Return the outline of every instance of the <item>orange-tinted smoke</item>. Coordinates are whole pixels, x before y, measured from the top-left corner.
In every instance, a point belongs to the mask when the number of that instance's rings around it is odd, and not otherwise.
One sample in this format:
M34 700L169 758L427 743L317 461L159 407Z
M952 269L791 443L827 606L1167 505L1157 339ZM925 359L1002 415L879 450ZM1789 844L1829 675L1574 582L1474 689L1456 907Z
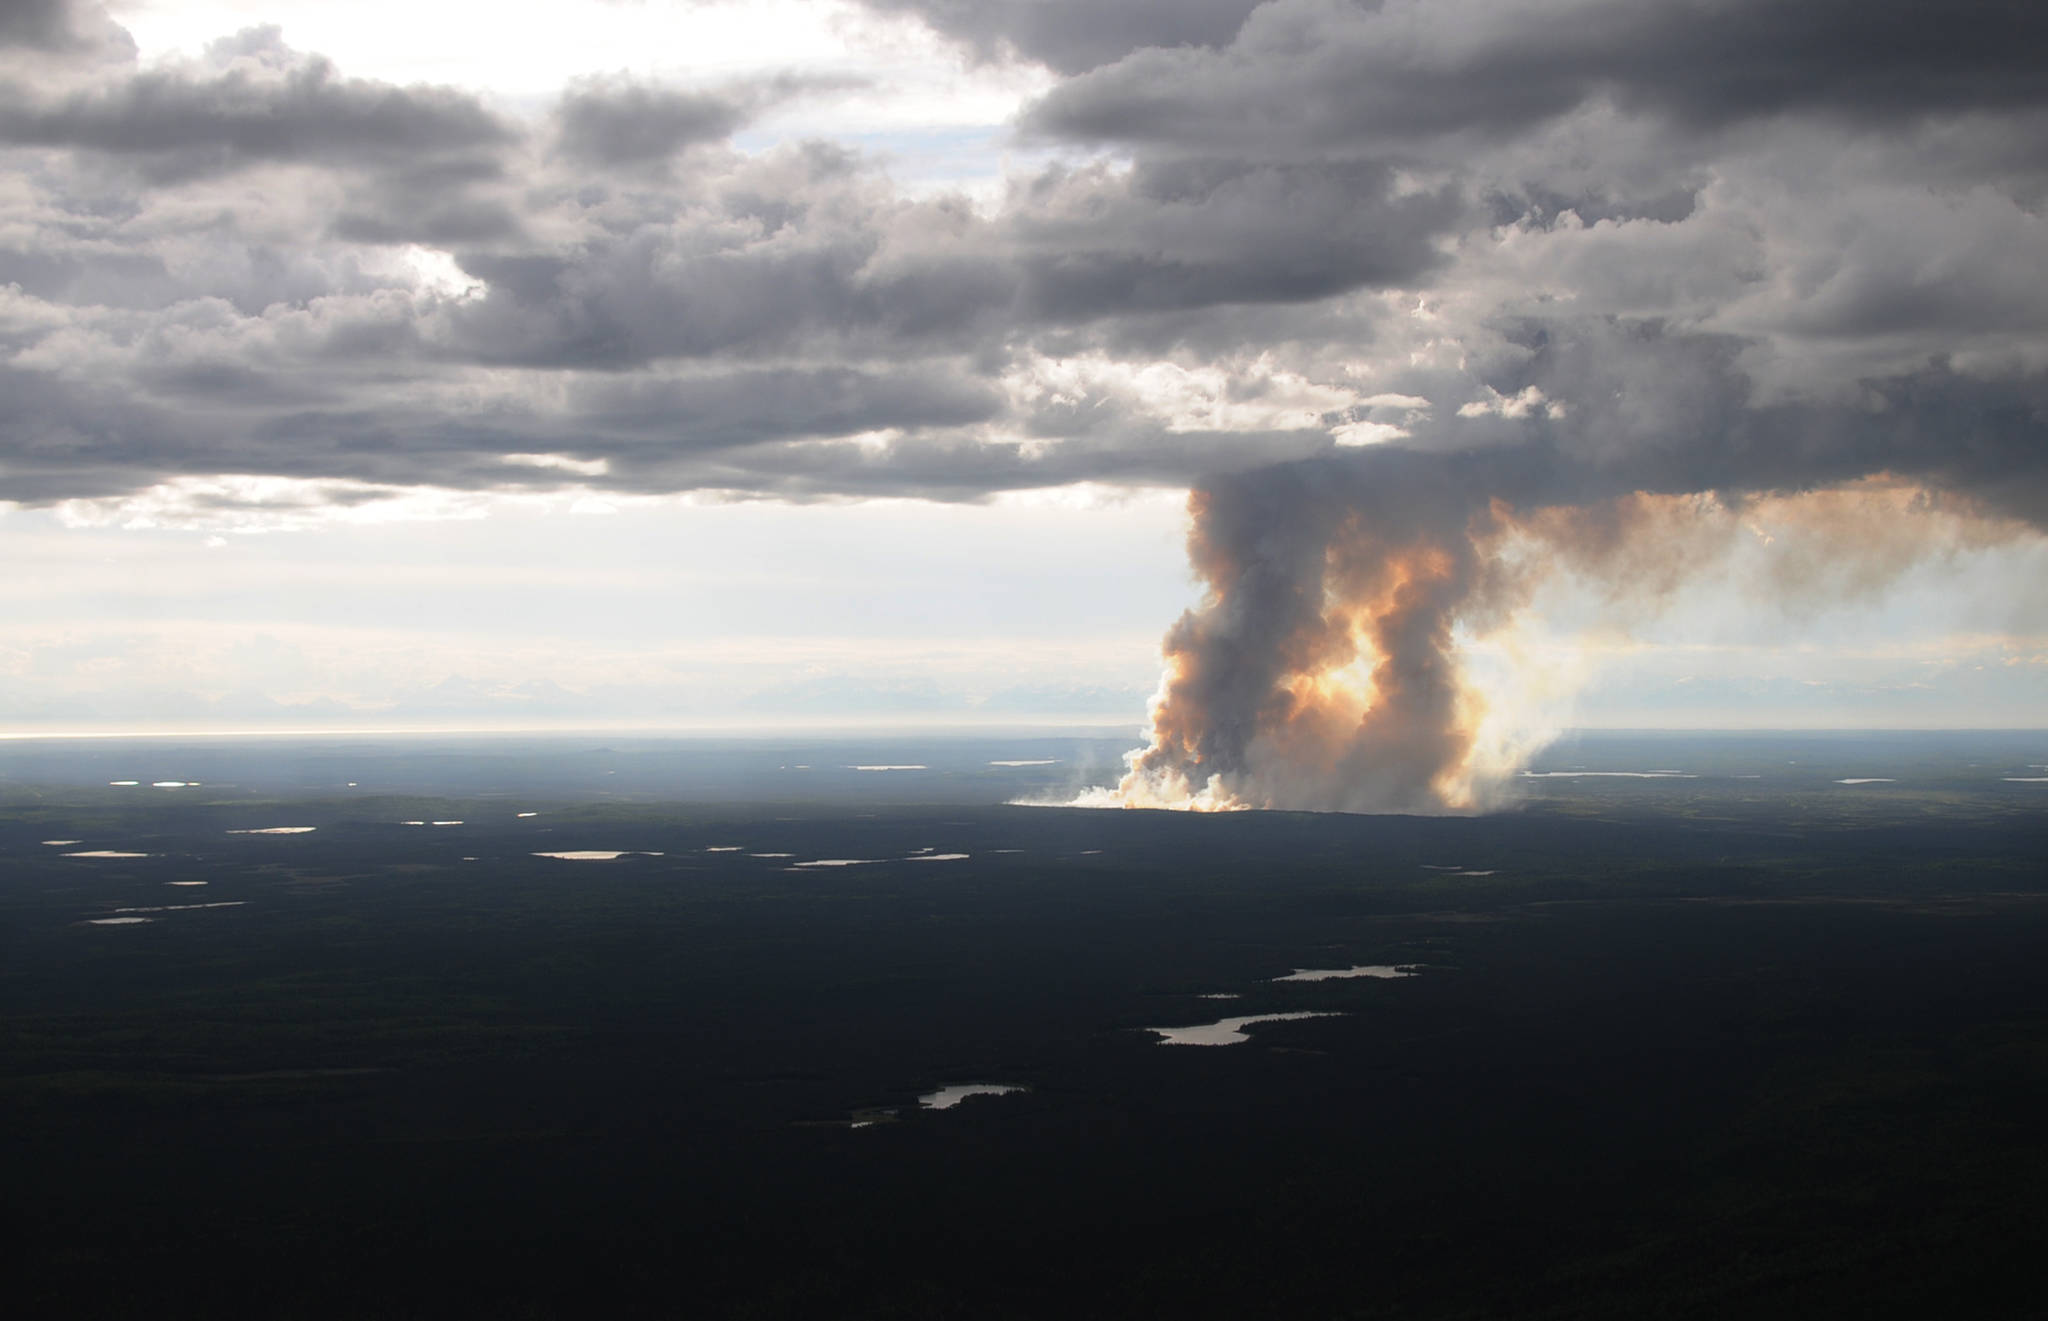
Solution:
M1190 498L1190 558L1208 586L1204 601L1177 621L1165 639L1166 670L1152 709L1152 743L1133 754L1116 797L1125 805L1217 809L1252 807L1379 812L1443 812L1486 806L1519 766L1483 764L1477 745L1490 703L1465 678L1461 642L1509 626L1544 576L1560 571L1603 585L1617 612L1644 617L1662 608L1691 576L1710 571L1744 538L1778 546L1764 591L1789 602L1808 592L1869 591L1920 559L2021 533L2022 529L1881 476L1835 490L1752 496L1617 494L1575 500L1541 496L1516 504L1450 462L1413 457L1370 465L1299 464L1225 479ZM1529 740L1509 738L1506 745L1527 753Z

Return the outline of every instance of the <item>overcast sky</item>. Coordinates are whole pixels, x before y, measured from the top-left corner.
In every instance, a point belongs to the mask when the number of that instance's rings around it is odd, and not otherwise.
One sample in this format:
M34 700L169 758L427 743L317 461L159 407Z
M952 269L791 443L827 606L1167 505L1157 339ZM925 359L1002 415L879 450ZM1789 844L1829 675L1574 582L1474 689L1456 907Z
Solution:
M1377 483L1390 454L1486 455L1487 497L1576 515L1640 491L1705 512L1530 582L1509 629L1471 643L1474 674L1541 675L1558 720L1587 725L2044 725L2048 711L2048 5L1894 0L771 0L583 0L523 20L483 3L0 0L0 565L0 731L1086 721L1140 727L1165 628L1201 595L1184 553L1188 488L1309 459Z

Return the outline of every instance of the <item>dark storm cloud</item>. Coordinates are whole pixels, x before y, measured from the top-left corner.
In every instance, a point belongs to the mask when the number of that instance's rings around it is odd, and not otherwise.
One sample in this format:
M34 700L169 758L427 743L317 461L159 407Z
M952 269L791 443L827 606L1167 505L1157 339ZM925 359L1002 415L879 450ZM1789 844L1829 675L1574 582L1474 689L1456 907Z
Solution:
M479 360L538 366L631 366L658 359L795 348L821 339L888 354L954 347L955 336L1000 337L1031 328L1238 304L1305 303L1361 287L1403 284L1443 263L1435 242L1461 211L1448 190L1396 195L1393 174L1382 166L1268 167L1227 160L1157 162L1126 174L1053 168L1034 182L1003 217L985 220L953 201L914 202L872 196L870 179L829 154L778 175L779 193L765 200L760 179L744 174L691 210L595 237L575 252L486 249L461 254L463 268L490 288L485 298L450 312L455 344Z
M867 0L875 9L915 13L936 30L966 43L985 59L1013 52L1067 74L1082 72L1147 47L1219 46L1228 42L1259 0L1123 0L1119 3L1101 3L1097 0Z
M462 268L488 286L486 295L445 312L451 350L479 361L538 367L629 367L664 358L697 358L738 353L795 353L820 340L892 356L955 347L941 338L973 332L1012 298L1012 275L965 237L973 223L910 204L888 213L821 216L772 225L747 215L743 197L679 219L594 238L576 252L462 252ZM801 195L786 200L801 210Z
M415 180L401 179L374 184L334 217L332 235L348 241L367 244L424 244L441 247L480 243L510 237L519 233L519 219L504 202L490 198L436 195L405 186Z
M1015 222L1026 278L1028 311L1053 321L1240 303L1305 303L1363 286L1407 284L1444 260L1432 243L1457 213L1456 199L1444 192L1395 197L1393 170L1371 162L1304 166L1211 158L1145 161L1125 177L1055 171L1040 179Z
M22 47L41 52L64 55L88 52L132 53L133 46L125 31L109 21L102 6L63 0L5 0L0 5L0 48Z
M605 165L640 163L664 159L687 146L725 138L744 121L750 109L737 98L708 93L684 93L634 86L586 88L565 96L556 113L561 151L576 161Z
M588 82L564 95L554 111L557 150L577 164L601 166L644 165L663 161L690 146L723 140L763 110L806 93L844 91L860 84L852 80L787 76L707 91L680 91L616 80Z
M1519 417L1451 415L1417 425L1423 447L1469 458L1474 498L1494 496L1528 506L1590 504L1632 491L1664 494L1715 492L1732 497L1819 489L1882 473L1963 491L2004 513L2048 527L2048 371L1984 381L1937 364L1865 383L1855 398L1837 402L1761 399L1741 368L1742 342L1731 336L1673 331L1658 322L1603 320L1518 324L1509 333L1528 351L1518 362L1488 375L1487 386L1504 399L1534 388L1544 399L1573 401L1558 417L1537 406Z
M203 469L212 470L220 455L208 447L204 421L184 416L177 407L134 402L123 393L97 389L41 372L0 365L0 449L0 494L11 500L34 504L77 496L125 492L186 469L185 456L198 452Z
M1227 49L1146 49L1056 87L1030 117L1031 127L1050 136L1163 143L1210 151L1223 144L1283 151L1396 149L1445 134L1508 138L1602 98L1688 128L1703 129L1792 112L1821 112L1879 123L1928 112L2020 108L2048 102L2048 8L2005 0L1972 0L1934 7L1911 0L1819 0L1798 4L1751 0L1648 4L1636 0L1508 5L1459 0L1361 5L1339 0L1278 0L1257 10Z
M423 87L403 88L340 76L329 62L316 58L272 75L239 68L212 75L193 72L138 72L114 84L45 100L19 85L0 90L0 144L85 150L142 161L158 177L189 177L267 163L350 165L407 162L426 155L502 147L515 133L470 96L452 90Z
M63 0L8 0L0 9L0 45L20 45L43 49L61 48L75 41L70 6Z
M2037 5L1487 2L1092 5L891 1L996 58L1007 48L1074 73L1025 117L1057 159L1014 176L999 204L898 188L874 159L825 141L740 151L734 130L787 100L845 86L803 73L708 88L583 81L527 123L460 91L353 79L258 28L216 43L201 61L140 68L106 40L51 79L29 76L62 33L95 32L96 11L16 6L0 32L0 342L8 352L0 497L40 502L222 472L467 488L578 482L621 491L719 490L791 498L888 493L954 500L1078 481L1184 484L1311 456L1396 474L1338 447L1509 455L1472 471L1558 503L1610 491L1791 491L1893 471L2047 520L2041 384L2048 369L2048 88ZM506 461L540 453L604 471Z

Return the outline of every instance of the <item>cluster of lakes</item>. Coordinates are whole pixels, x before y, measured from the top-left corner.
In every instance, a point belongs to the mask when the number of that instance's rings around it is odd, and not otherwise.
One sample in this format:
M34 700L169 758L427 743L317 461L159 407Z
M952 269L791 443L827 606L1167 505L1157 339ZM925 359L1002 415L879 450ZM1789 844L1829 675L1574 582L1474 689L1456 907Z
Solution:
M697 854L753 860L778 865L781 870L798 873L887 866L906 862L965 863L974 855L930 846L879 856L814 857L741 843L704 844L678 853L650 849L580 848L528 851L526 856L569 863L649 861ZM1160 1046L1226 1046L1247 1044L1261 1025L1346 1016L1340 1010L1280 1007L1266 1012L1233 1014L1204 1022L1137 1028ZM1353 964L1339 967L1301 967L1267 979L1269 985L1334 982L1343 980L1388 981L1417 976L1423 965ZM1027 1092L1031 1088L1019 1082L978 1081L946 1084L916 1096L916 1109L935 1112L950 1110L966 1102ZM178 912L242 906L242 899L203 903L124 906L82 919L95 927L141 926ZM898 1122L901 1107L883 1105L861 1108L838 1120L810 1121L833 1127L862 1128ZM291 837L314 833L318 826L253 825L224 832L239 837ZM106 849L68 852L65 857L139 860L154 854ZM1431 872L1475 878L1493 875L1493 870L1450 864L1424 864ZM421 819L393 822L411 829L453 829L466 825L464 819ZM1244 999L1245 991L1221 990L1196 994L1193 998L1216 1001ZM871 764L848 768L869 771L910 771L926 768L906 764ZM542 815L529 809L510 814L523 823ZM76 846L79 839L45 840L52 848ZM1074 857L1099 857L1101 848L1074 850ZM204 886L203 880L171 880L165 885ZM1024 850L1003 848L985 852L1016 855ZM1682 775L1678 772L1650 772L1644 778Z
M1205 1023L1174 1027L1149 1027L1143 1030L1157 1034L1162 1045L1207 1046L1224 1046L1244 1043L1250 1039L1247 1029L1257 1024L1343 1016L1335 1011L1284 1011L1262 1014L1232 1016ZM1275 983L1319 982L1352 979L1393 980L1416 976L1422 965L1355 965L1341 969L1297 969L1285 975L1271 979ZM1210 992L1196 997L1203 999L1236 999L1239 992Z

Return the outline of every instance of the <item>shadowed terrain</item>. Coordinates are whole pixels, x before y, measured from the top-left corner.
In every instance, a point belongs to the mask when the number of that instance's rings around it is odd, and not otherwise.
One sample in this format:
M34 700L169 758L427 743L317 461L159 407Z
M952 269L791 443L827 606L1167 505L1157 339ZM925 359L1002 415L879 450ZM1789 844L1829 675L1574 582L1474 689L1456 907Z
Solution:
M7 748L0 834L0 1123L23 1314L989 1316L1186 1314L1387 1317L2025 1314L2043 1239L2034 1202L2048 1163L2037 1120L2048 1094L2048 822L2042 736L1607 736L1553 748L1519 810L1470 818L1090 811L1003 806L999 799L1118 773L1111 748L1077 740L839 744L119 746ZM1235 1046L1169 1046L1145 1029L1281 1014ZM778 791L779 766L925 765ZM1275 982L1299 970L1412 965L1414 976ZM966 1083L1020 1088L931 1110L918 1097ZM620 851L610 862L535 856Z

